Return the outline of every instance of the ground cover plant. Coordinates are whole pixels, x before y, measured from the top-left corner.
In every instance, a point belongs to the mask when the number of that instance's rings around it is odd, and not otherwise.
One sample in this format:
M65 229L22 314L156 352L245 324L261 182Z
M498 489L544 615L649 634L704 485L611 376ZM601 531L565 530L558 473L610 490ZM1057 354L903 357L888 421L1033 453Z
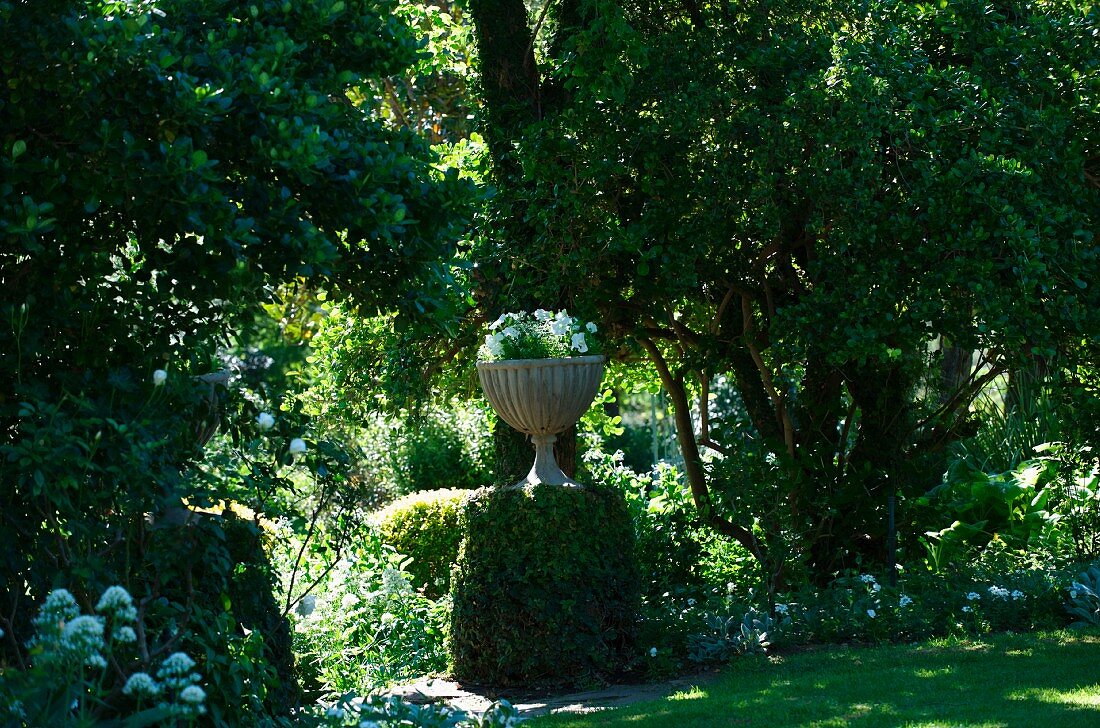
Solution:
M717 678L666 699L582 716L555 716L530 720L532 728L578 728L614 726L785 726L981 726L1016 725L1087 726L1100 721L1100 636L1095 631L1004 635L978 640L948 639L914 645L879 647L834 647L786 654L777 657L739 660Z

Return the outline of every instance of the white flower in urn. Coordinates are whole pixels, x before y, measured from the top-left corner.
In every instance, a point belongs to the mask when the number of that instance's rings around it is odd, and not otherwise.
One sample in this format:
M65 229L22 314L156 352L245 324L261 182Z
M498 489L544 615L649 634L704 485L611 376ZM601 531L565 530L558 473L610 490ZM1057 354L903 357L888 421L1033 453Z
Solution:
M598 329L595 323L582 321L572 316L566 310L552 311L538 307L532 314L524 311L504 313L490 323L479 352L479 360L486 361L556 358L566 358L577 355L586 355L592 352L595 343L591 337Z

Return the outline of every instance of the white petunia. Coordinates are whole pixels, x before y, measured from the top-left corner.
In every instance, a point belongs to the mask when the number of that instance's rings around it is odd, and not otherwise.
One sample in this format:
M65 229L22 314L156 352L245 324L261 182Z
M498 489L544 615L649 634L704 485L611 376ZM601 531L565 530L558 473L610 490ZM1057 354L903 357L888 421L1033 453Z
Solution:
M539 308L534 311L534 316L536 320L541 321L548 321L552 316L551 312L544 309Z
M269 413L265 412L261 412L256 419L257 426L263 431L267 431L273 428L275 424L275 417Z
M349 593L350 594L345 594L341 601L341 608L344 610L349 610L355 607L360 601L358 595Z
M290 454L295 455L306 452L307 448L305 441L301 438L293 438L290 442L288 450Z
M577 333L572 335L570 348L581 353L587 353L588 347L585 341L584 333Z
M519 337L519 332L516 328L512 326L508 326L502 332L506 337L515 339Z
M166 381L168 376L166 371L162 369L158 369L153 372L152 379L154 386L159 386L163 385Z
M655 658L657 656L658 652L657 648L656 647L652 647L649 653L651 657L651 658Z
M1022 591L1018 590L1014 590L1011 594L1011 599L1016 600L1022 599L1026 596Z
M503 348L500 343L500 340L490 333L485 338L485 345L492 356L501 356L503 353Z
M506 316L502 314L500 317L490 324L488 328L491 330L495 330L504 324Z
M971 592L967 594L967 599L971 601L980 600L981 598L980 594L975 592Z
M588 322L586 325L586 329L591 333L597 333L597 328L596 324L592 322Z
M867 609L866 612L868 616L872 619L876 617L876 613L874 609Z

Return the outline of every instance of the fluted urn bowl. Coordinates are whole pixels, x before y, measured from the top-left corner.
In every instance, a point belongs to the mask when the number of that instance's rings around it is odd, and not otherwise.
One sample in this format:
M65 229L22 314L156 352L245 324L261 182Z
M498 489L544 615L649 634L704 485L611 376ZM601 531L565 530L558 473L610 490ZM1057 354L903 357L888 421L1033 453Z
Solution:
M558 435L576 423L592 403L601 383L605 360L603 356L584 356L567 358L506 360L493 362L478 362L477 369L482 389L497 414L512 427L530 436L535 448L535 461L528 475L513 487L520 487L541 483L574 487L582 487L561 471L553 454L553 445Z

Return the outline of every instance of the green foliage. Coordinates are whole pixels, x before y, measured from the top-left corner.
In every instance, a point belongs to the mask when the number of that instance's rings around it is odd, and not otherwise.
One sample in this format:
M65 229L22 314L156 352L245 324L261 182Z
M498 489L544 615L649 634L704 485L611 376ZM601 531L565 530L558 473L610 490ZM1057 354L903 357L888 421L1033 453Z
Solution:
M363 529L342 559L321 569L326 573L312 585L314 593L304 594L298 601L296 625L294 635L296 651L305 669L306 688L312 696L330 699L349 693L366 694L401 681L407 681L444 670L447 664L445 642L449 618L449 603L445 600L435 601L414 590L406 570L410 560L394 551L373 529Z
M521 489L481 489L468 498L461 522L464 543L452 579L453 610L451 651L454 674L460 679L496 685L587 685L607 679L623 666L632 649L638 602L638 577L633 530L627 506L620 492L605 486L587 486L582 489L543 485Z
M667 591L679 597L697 596L705 582L702 573L708 561L694 523L694 512L682 480L682 474L675 468L666 464L657 464L651 473L641 476L625 465L620 452L609 455L598 448L589 448L584 455L584 462L591 480L616 489L623 495L629 507L635 530L643 596L646 600L655 600Z
M1068 589L1069 602L1066 606L1067 611L1078 619L1070 626L1081 627L1088 625L1100 626L1100 564L1094 563L1081 573Z
M1100 462L1091 446L1086 445L1074 447L1063 443L1046 443L1035 448L1039 460L1055 469L1056 477L1048 487L1051 492L1050 509L1058 514L1064 539L1072 544L1072 549L1075 559L1082 562L1100 557Z
M49 592L33 622L36 631L31 635L22 635L29 647L29 665L0 672L0 717L9 725L73 727L91 724L132 728L193 720L207 712L206 692L197 686L201 676L192 672L195 662L181 651L164 657L155 673L140 671L138 635L146 626L128 591L113 585L98 598L95 609L84 615L74 596L65 588Z
M1013 552L987 552L977 561L940 574L919 570L903 573L897 587L891 587L870 574L845 574L821 589L806 587L786 595L774 610L781 619L776 641L827 643L858 641L878 642L896 640L907 641L947 635L982 635L1005 630L1020 631L1066 627L1064 593L1072 572L1034 563L1022 563Z
M646 3L594 0L566 8L538 69L517 54L489 70L524 69L485 91L487 130L500 189L476 245L484 313L529 300L554 301L602 322L602 332L621 357L652 361L682 417L701 392L724 375L739 394L755 441L786 473L768 484L795 522L773 523L780 511L731 511L728 499L705 516L739 520L741 545L752 545L745 523L759 523L772 560L804 562L819 581L861 560L886 560L886 502L891 491L912 492L908 464L942 454L945 445L972 432L967 408L981 388L974 380L1026 367L1058 351L1069 368L1091 360L1100 330L1100 233L1096 127L1100 126L1099 60L1086 50L1100 25L1098 7L1057 1L996 5L969 0L917 4L880 0L856 4L818 0L764 3L740 14L714 3L668 14ZM483 64L528 32L527 24L498 22L505 5L484 10ZM938 336L983 357L982 366L949 384L940 376L945 355L928 347ZM683 457L696 492L715 484L695 467L702 434L685 438ZM518 88L532 88L537 114L514 98ZM736 451L740 438L714 439L718 452Z
M1057 516L1047 509L1051 491L1047 488L1057 471L1042 461L1031 460L1022 463L1010 472L989 474L981 472L961 462L946 475L943 483L918 502L918 507L932 507L940 522L952 521L947 528L927 532L922 540L934 568L941 569L951 562L966 556L969 550L980 548L994 538L999 538L1010 547L1019 549L1040 548L1058 551Z
M379 533L383 541L411 559L407 569L414 587L421 589L431 598L438 598L450 591L450 572L458 556L461 537L459 518L467 491L454 489L415 492L394 502L376 516Z
M219 350L238 330L251 329L262 303L323 284L329 294L390 316L430 316L439 311L455 282L450 270L468 186L435 166L428 146L409 131L395 130L355 102L364 87L417 61L418 41L387 0L261 1L243 5L225 0L67 3L42 3L0 2L0 261L0 351L0 412L0 529L12 543L0 556L0 665L19 664L28 651L12 634L27 635L35 605L54 587L67 587L82 600L111 584L123 584L146 606L143 656L187 645L208 677L208 719L215 725L253 724L286 717L295 698L282 612L270 601L271 577L253 534L244 536L222 517L195 514L225 500L242 499L258 513L283 518L305 536L315 532L304 504L339 512L340 455L308 430L300 406L283 394L286 378L230 395L204 376L223 366ZM256 379L243 355L221 380ZM219 426L226 433L204 458L203 449ZM309 318L286 329L306 340ZM261 412L275 419L270 431L258 425Z
M956 460L945 476L945 482L911 504L916 525L933 528L918 539L930 568L942 572L950 563L966 558L994 541L1002 548L1046 554L1052 559L1085 561L1094 558L1100 545L1100 498L1097 485L1100 471L1090 446L1070 447L1062 443L1045 443L1032 449L1032 458L1003 473L985 473L972 467L969 460Z
M492 361L524 359L557 358L598 353L598 348L589 337L596 332L597 326L591 322L584 324L564 310L553 312L537 308L532 314L524 311L502 314L489 327L490 333L485 335L484 344L479 351L479 361Z
M952 454L959 460L964 460L970 467L987 472L1008 471L1032 457L1036 446L1062 440L1063 423L1071 414L1072 408L1059 406L1050 394L1034 384L1031 377L1016 377L1017 383L1021 378L1026 384L1016 386L1015 402L1005 402L1009 392L994 391L985 393L975 404L976 414L980 424L974 436L952 444Z
M436 409L392 424L387 434L392 489L397 494L406 494L430 489L451 488L475 488L488 477L491 462L487 452L490 446L484 414L479 409L456 409L449 411Z
M316 724L332 728L362 728L366 727L391 728L515 728L520 719L517 710L506 700L495 701L481 714L470 714L443 703L416 704L397 696L370 695L363 698L347 695L341 697L319 717Z
M768 614L751 610L741 615L727 615L715 613L706 613L704 620L707 631L693 635L690 640L691 650L689 657L692 662L704 664L711 663L724 663L735 657L745 655L765 655L771 644L769 635L775 628L775 622Z

